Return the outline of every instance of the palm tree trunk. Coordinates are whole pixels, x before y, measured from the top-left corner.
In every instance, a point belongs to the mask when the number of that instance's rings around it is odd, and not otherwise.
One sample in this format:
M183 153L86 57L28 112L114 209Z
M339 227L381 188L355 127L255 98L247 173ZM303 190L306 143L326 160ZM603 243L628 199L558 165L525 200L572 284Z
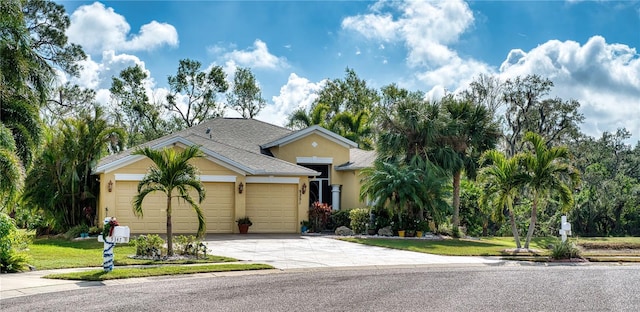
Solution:
M171 207L171 203L172 199L171 195L167 195L167 208L166 212L167 216L166 224L167 236L167 252L168 256L173 256L172 234L172 228Z
M525 245L525 249L529 249L529 244L534 233L536 221L537 221L537 212L538 198L537 194L534 194L534 199L532 204L531 215L531 221L528 230Z
M459 230L460 222L459 214L460 206L460 189L461 171L459 170L453 173L453 205L454 211L452 223L453 223L453 234L455 238L460 236Z
M511 225L514 238L516 243L516 247L519 249L521 248L521 244L519 238L518 231L516 226L515 217L513 211L509 210L510 220Z

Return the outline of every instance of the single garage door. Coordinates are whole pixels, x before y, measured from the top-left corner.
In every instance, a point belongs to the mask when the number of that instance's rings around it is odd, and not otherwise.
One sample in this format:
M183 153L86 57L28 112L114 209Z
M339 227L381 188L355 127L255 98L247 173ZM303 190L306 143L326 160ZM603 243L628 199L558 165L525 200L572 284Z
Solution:
M132 208L132 199L137 193L137 181L117 181L115 190L117 201L114 215L117 219L119 224L129 226L132 233L166 233L166 195L162 193L154 193L146 196L143 203L143 217L139 218L134 215ZM234 224L233 214L234 200L234 183L208 183L203 183L206 191L206 196L201 206L207 222L207 233L232 233ZM197 230L197 218L193 209L185 201L174 198L172 205L172 217L173 233L189 233L194 234ZM197 201L197 194L192 195Z
M296 233L298 228L297 219L297 184L270 184L252 183L247 185L246 194L246 216L250 217L253 224L250 228L250 232L259 233Z

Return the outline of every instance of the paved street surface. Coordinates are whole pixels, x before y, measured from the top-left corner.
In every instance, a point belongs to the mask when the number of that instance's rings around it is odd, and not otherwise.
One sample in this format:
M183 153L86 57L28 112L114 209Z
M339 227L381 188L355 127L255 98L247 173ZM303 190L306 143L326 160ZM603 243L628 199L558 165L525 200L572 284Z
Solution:
M396 268L358 269L350 268L303 271L295 270L263 275L243 275L211 278L206 275L156 278L149 282L86 288L64 292L40 294L0 300L1 311L240 311L636 311L640 310L640 297L636 294L640 286L640 271L638 266L558 265L504 263L495 265L435 266L400 269Z
M231 235L209 235L205 240L209 247L210 254L232 257L247 262L270 264L276 268L282 270L302 269L309 270L325 268L363 267L412 266L439 264L494 264L503 262L495 259L476 257L449 257L375 247L345 242L322 236L303 236L292 234L285 235L279 234L263 234ZM0 300L15 297L50 292L79 289L90 287L124 283L120 281L98 282L84 282L46 279L40 278L46 274L86 270L94 270L98 268L82 268L50 271L37 271L15 274L6 274L0 275ZM135 283L146 279L132 279L125 283ZM118 246L114 251L118 253Z

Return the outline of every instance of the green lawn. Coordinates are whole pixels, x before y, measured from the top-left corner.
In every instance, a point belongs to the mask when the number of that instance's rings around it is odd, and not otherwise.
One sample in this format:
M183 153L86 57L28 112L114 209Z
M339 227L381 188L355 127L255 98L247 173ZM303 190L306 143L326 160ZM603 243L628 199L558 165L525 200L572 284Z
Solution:
M112 271L107 273L102 270L97 270L59 274L49 274L43 278L73 280L98 281L117 279L133 278L184 274L205 273L216 272L237 271L256 270L273 269L273 267L265 264L215 264L188 266L174 265L137 268L116 268Z
M34 266L39 270L52 269L84 267L101 267L103 259L102 255L103 247L103 243L98 242L97 239L77 240L70 241L62 238L41 238L35 240L29 247L28 253L32 260L30 264ZM174 262L130 259L128 256L135 255L135 247L131 244L117 244L114 250L114 263L116 266L123 265L137 265L146 264L169 263L179 264L190 263L232 262L238 260L231 258L216 256L210 256L206 259L174 261Z
M366 238L345 238L342 240L376 246L399 249L441 255L464 256L497 256L506 255L502 250L515 248L515 243L513 238L503 237L496 237L492 238L483 238L479 240L456 239L436 240L406 239ZM556 238L535 238L529 247L540 250L545 256L547 252L546 245L556 242Z
M508 256L503 250L515 248L515 243L512 237L491 237L478 240L457 239L435 240L372 238L343 238L342 240L369 245L442 255L463 256ZM581 237L569 239L584 249L583 256L616 256L620 255L629 256L640 256L640 237L593 238L585 238ZM550 253L546 246L558 243L560 238L550 237L540 237L532 239L530 248L540 250L539 256L546 256Z

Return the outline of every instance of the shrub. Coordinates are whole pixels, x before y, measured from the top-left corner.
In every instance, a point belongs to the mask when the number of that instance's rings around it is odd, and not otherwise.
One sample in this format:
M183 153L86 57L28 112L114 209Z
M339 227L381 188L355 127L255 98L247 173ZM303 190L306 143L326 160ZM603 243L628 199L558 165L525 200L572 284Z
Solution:
M569 242L570 241L566 241L558 244L553 245L551 252L551 258L557 260L564 259L581 258L581 253L579 249L574 244Z
M314 202L311 207L309 211L309 220L311 224L311 230L314 232L320 232L325 229L327 224L328 224L329 218L331 214L331 206L325 203Z
M64 235L66 239L72 239L80 236L81 233L89 233L89 226L85 224L81 224L73 227L68 230Z
M192 235L188 236L181 235L174 237L174 248L178 253L179 255L192 256L198 257L199 253L202 252L203 257L206 257L207 246L199 239L195 236Z
M365 233L367 229L367 225L369 224L370 220L370 210L367 208L358 208L350 210L349 215L351 221L350 223L350 227L354 233L359 234Z
M141 235L130 241L135 245L136 249L136 256L141 256L159 258L163 253L163 249L165 242L159 235L152 234L148 235Z
M350 227L350 223L351 221L349 217L349 214L350 210L348 209L344 209L340 210L336 210L331 212L330 221L333 231L334 230L341 226Z
M24 232L17 229L14 220L4 213L0 213L0 272L16 272L21 271L27 268L29 260L29 258L26 254L22 253L28 246L30 242L30 237Z

